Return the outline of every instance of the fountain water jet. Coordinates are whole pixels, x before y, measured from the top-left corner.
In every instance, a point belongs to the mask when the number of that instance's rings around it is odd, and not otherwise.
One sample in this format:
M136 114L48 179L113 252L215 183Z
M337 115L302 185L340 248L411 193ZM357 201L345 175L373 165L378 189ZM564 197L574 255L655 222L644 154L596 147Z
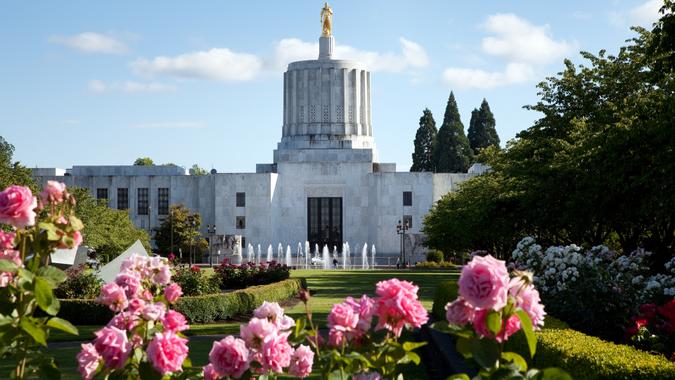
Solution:
M254 251L253 245L249 243L247 249L247 263L249 263L253 261Z
M308 268L309 258L311 255L310 249L310 245L308 241L305 241L305 258L304 256L305 264L305 269L307 269Z
M270 243L267 250L267 261L268 263L272 261L273 261L273 251L272 246Z
M295 264L296 268L300 268L300 257L304 256L303 255L302 248L302 243L298 242L297 250L296 255L296 259Z
M372 244L371 249L371 265L372 269L375 269L376 265L376 249L374 244Z
M368 260L367 255L368 251L367 247L368 247L367 243L364 243L362 251L362 268L360 269L368 269Z
M282 259L284 254L283 249L283 247L281 243L278 243L277 252L277 261L278 263L282 263L283 262Z
M327 244L326 246L325 244L322 251L323 269L326 270L330 269L330 256L328 248Z
M285 265L288 267L292 266L291 265L292 258L291 255L291 249L290 245L287 245L285 257Z
M345 243L343 243L342 252L342 268L343 270L347 269L347 254L346 256L347 250L347 244Z

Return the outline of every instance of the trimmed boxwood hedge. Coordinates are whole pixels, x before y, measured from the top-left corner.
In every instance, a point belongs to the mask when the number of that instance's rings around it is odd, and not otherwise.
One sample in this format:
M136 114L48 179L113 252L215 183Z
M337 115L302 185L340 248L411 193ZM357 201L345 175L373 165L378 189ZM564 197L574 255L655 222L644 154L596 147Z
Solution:
M675 379L675 365L662 356L653 355L630 346L611 343L582 333L569 328L567 324L547 315L544 328L537 333L537 354L528 363L536 368L557 367L565 369L575 379L607 380L612 379ZM433 316L439 320L445 319L445 305L457 297L457 286L455 282L443 282L436 289L433 307ZM507 349L521 353L527 353L527 346L522 334L518 333L507 342Z
M190 297L181 297L175 306L175 310L184 314L190 323L207 323L230 318L251 313L256 308L264 301L277 302L286 300L296 295L301 288L306 288L306 281L302 278L294 278L271 284L251 287L230 292ZM105 325L112 318L113 314L107 307L98 303L92 299L60 299L61 307L58 315L76 325Z

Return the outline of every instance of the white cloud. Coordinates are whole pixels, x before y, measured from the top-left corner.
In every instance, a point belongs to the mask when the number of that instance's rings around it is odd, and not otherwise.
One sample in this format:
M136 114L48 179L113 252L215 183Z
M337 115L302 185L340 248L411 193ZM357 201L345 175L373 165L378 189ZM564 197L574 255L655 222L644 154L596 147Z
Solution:
M92 80L87 84L90 91L99 93L115 91L116 92L136 93L147 92L166 92L175 91L176 87L172 85L154 82L146 83L131 81L109 83L99 80Z
M608 13L609 20L610 24L620 28L625 28L631 26L638 26L649 27L661 17L659 10L663 4L663 0L648 0L641 4L625 11L613 11Z
M397 73L412 68L423 68L429 65L429 59L425 49L417 43L401 37L399 41L401 45L400 53L388 52L384 53L362 50L346 45L335 45L333 59L346 59L358 61L364 64L373 72L390 72ZM291 62L302 60L317 59L319 51L319 44L306 42L296 38L287 38L280 41L276 44L274 57L270 64L271 68L279 70L285 69L286 65Z
M49 39L50 42L63 45L82 52L91 53L118 54L123 54L128 52L128 48L124 42L109 35L102 34L91 32L85 32L71 36L51 36Z
M535 64L546 64L557 60L571 51L572 45L564 41L557 41L551 38L548 26L537 26L513 14L497 14L488 17L487 21L482 25L484 29L495 35L483 38L482 43L482 49L486 54L502 57L511 62L517 62Z
M209 50L187 53L172 57L160 56L150 60L146 59L139 59L131 63L131 67L135 73L148 76L162 75L182 79L201 79L227 82L234 81L243 81L255 79L262 68L262 60L253 54L235 52L225 48L213 48Z
M471 88L488 89L506 85L518 84L530 81L536 78L535 71L531 65L520 63L509 63L503 72L488 71L477 69L451 67L444 70L443 75L443 79L445 83L454 88Z
M135 124L130 126L131 128L138 129L203 129L207 127L206 124L198 122L189 121L187 122L165 122L149 123Z

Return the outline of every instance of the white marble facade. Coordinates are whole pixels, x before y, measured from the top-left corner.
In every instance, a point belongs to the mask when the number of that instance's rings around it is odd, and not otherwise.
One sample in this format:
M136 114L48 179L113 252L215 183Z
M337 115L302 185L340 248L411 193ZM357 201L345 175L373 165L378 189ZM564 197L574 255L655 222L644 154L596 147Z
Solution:
M399 254L400 238L396 231L396 223L407 215L412 221L411 233L419 233L424 216L441 196L456 189L461 182L476 174L456 173L422 173L396 172L395 164L379 162L373 137L370 96L371 76L366 67L356 62L332 59L333 36L320 38L320 59L290 63L284 75L284 104L282 138L273 154L273 164L257 164L256 173L214 173L204 176L190 175L181 167L101 166L74 166L69 170L42 168L34 170L34 175L42 181L56 179L69 185L89 188L94 197L107 193L109 207L119 208L118 189L127 189L129 213L135 224L145 229L157 227L166 216L160 214L160 192L168 193L168 204L182 204L202 215L202 233L206 235L206 225L215 223L219 234L244 236L245 244L278 245L296 247L298 242L310 240L308 224L308 198L341 198L341 220L336 227L341 229L340 241L349 242L352 247L375 244L379 254ZM147 188L149 214L139 215L138 188ZM237 206L237 193L244 193L244 207ZM411 192L410 205L404 205L404 192Z

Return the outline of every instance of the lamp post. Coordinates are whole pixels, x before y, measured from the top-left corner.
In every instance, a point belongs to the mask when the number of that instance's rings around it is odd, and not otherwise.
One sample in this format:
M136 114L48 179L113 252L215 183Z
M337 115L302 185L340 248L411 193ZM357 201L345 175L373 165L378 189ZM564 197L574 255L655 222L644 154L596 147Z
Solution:
M192 227L191 231L190 240L190 265L192 266L194 263L194 259L193 248L195 236L194 237L196 230L196 222L194 218L190 218L189 222Z
M405 221L403 224L400 219L396 226L396 228L397 234L401 235L400 252L400 258L402 266L403 267L407 266L406 265L405 248L404 241L404 237L406 232L409 228L408 221Z
M212 257L213 256L212 247L213 238L215 237L216 233L216 226L215 224L213 225L207 225L207 232L209 236L209 260L211 268L213 266Z

